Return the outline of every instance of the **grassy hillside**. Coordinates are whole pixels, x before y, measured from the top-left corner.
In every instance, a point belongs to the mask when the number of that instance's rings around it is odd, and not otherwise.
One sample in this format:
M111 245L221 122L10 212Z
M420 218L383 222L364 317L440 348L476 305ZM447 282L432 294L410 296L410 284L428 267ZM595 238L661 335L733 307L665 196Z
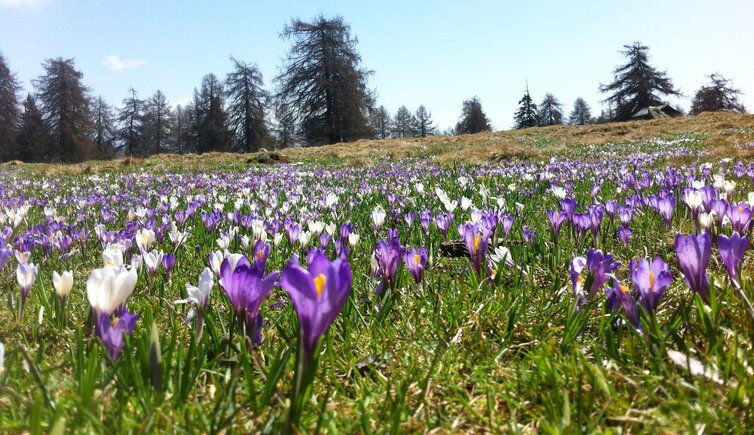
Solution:
M345 164L365 164L375 159L390 158L431 158L441 162L498 162L509 158L530 159L544 159L554 155L565 154L588 145L624 144L639 143L646 140L688 138L693 140L699 149L706 150L710 158L721 157L747 158L754 155L754 146L746 146L754 141L754 115L722 113L706 113L698 116L650 121L641 121L583 126L553 126L456 136L439 136L411 139L363 140L354 142L316 147L286 149L278 152L291 162L335 162ZM71 165L48 165L11 162L0 166L40 172L49 175L107 172L136 167L172 170L178 168L201 170L230 165L245 168L260 154L210 153L202 155L160 155L147 158L122 158L111 161L95 161Z

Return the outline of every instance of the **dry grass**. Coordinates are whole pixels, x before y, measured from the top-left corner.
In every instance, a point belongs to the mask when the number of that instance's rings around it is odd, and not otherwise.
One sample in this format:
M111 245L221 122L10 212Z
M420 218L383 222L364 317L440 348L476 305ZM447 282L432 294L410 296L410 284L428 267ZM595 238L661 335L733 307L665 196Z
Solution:
M336 161L343 165L367 164L374 158L400 158L415 157L432 158L441 162L494 162L512 158L533 158L544 157L575 144L600 144L635 141L652 138L675 138L681 136L695 136L714 157L754 158L754 147L741 147L747 143L754 142L754 115L722 113L706 113L701 115L670 119L581 126L553 126L456 136L436 136L412 139L364 140L348 143L316 147L287 149L279 152L290 161ZM249 165L254 156L231 153L208 153L201 155L192 154L180 155L166 154L143 158L130 157L107 161L93 161L77 164L28 164L16 161L4 163L0 167L28 170L50 176L92 174L107 172L129 167L159 171L178 167L188 170L205 170L210 166Z

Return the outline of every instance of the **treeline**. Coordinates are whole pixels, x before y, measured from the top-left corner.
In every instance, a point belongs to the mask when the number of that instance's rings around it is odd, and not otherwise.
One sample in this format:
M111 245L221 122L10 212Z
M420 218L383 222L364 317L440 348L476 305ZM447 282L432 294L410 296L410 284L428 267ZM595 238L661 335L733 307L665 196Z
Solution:
M190 103L172 107L161 90L145 98L132 88L118 107L112 107L103 97L94 97L72 59L46 59L42 65L45 73L32 82L34 90L21 99L21 86L0 52L0 161L17 160L36 162L75 162L96 158L111 158L118 155L143 156L160 153L201 153L213 151L253 152L263 148L329 144L367 138L400 138L423 137L439 133L429 110L422 104L415 111L401 105L392 116L384 106L376 104L376 96L366 83L372 72L363 66L349 27L340 16L330 19L320 16L309 22L293 20L285 26L281 36L292 43L271 89L267 89L258 66L231 57L231 72L222 78L212 74L205 74ZM615 67L613 81L598 88L606 97L607 108L595 117L585 99L577 98L567 116L560 101L548 92L537 105L527 87L514 116L514 126L520 128L564 124L583 125L600 122L629 120L642 109L665 104L663 98L682 95L664 71L657 70L648 62L648 47L638 42L624 47L625 64ZM721 74L712 74L694 96L690 114L706 111L746 112L739 100L740 92ZM470 134L494 129L477 96L463 102L458 123L441 134Z
M658 70L648 63L648 47L638 42L624 46L621 52L627 59L626 63L615 68L613 81L606 85L600 85L599 91L608 95L605 101L608 106L597 117L593 117L590 107L583 98L577 98L573 104L573 108L566 118L562 104L552 93L547 93L539 105L534 102L527 88L519 103L514 119L515 128L524 128L562 124L583 125L598 123L630 120L643 109L667 104L663 97L673 96L678 97L684 95L672 83L666 72ZM739 100L741 91L733 86L730 80L717 73L708 75L710 82L702 86L694 95L689 114L694 115L704 112L723 111L745 113L746 109Z

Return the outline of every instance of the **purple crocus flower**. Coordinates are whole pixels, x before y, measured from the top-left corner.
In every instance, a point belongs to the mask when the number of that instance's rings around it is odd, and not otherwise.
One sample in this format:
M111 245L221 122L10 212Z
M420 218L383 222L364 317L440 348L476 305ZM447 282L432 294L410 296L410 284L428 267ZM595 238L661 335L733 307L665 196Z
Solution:
M444 214L439 214L435 216L435 222L438 228L443 235L444 238L447 239L449 229L451 224L453 220L453 216L452 213L446 213Z
M632 221L634 209L628 206L622 206L618 208L618 214L620 222L623 227L628 227Z
M668 266L660 257L656 257L651 264L645 259L641 259L637 262L631 259L630 266L631 278L635 287L639 293L641 302L646 311L651 314L655 311L663 294L671 283L673 279Z
M750 225L752 216L752 209L743 201L736 204L731 204L727 211L727 215L734 230L741 234L746 233Z
M480 232L479 224L465 224L459 226L458 230L463 240L468 253L471 259L472 265L478 278L482 270L482 263L487 251L488 245L488 241Z
M301 229L297 223L291 221L287 221L284 225L285 231L291 245L295 244L298 241Z
M572 198L566 198L561 201L561 206L566 215L567 219L572 222L574 213L577 207L577 201Z
M625 245L628 245L632 234L632 228L628 227L621 226L617 231L619 240Z
M596 250L591 247L587 253L587 267L591 276L593 277L592 284L588 294L591 299L604 284L614 271L619 267L621 263L617 261L613 261L613 257L611 253L603 254L601 250Z
M677 234L675 241L675 251L682 271L691 290L699 294L706 303L709 299L709 279L707 275L706 270L710 258L711 246L711 239L708 233L705 231L698 235L685 235Z
M406 213L405 213L403 217L408 227L410 228L413 224L416 219L417 215L415 211L410 211Z
M167 253L163 255L162 260L162 264L165 271L168 277L171 275L174 266L175 260L175 255L171 253Z
M721 224L723 219L727 214L729 207L728 202L723 199L715 199L711 201L710 206L711 209L715 214L718 224Z
M629 321L636 329L641 330L641 326L639 314L635 298L631 293L628 287L620 283L617 279L613 278L612 281L612 286L608 287L605 291L607 298L607 303L608 309L613 310L620 308L622 308L624 314Z
M613 277L612 273L619 267L621 263L613 260L612 254L603 254L601 250L596 250L590 247L586 257L577 257L572 260L571 265L571 279L574 289L575 294L579 297L581 303L583 300L583 293L584 285L591 282L587 296L590 299L598 292L609 278ZM585 267L587 270L587 277L585 280L580 274Z
M95 329L112 359L117 359L125 345L125 336L130 336L135 329L135 325L140 315L130 313L124 306L114 313L114 319L104 313L100 314Z
M579 256L574 258L573 258L570 264L570 278L573 288L574 294L582 300L583 300L584 277L580 274L586 265L587 261L585 257Z
M423 230L426 236L428 234L430 225L432 221L432 215L430 211L429 210L425 210L419 214L419 220Z
M727 269L730 277L735 286L739 288L739 269L745 253L749 246L749 242L746 236L741 237L738 232L734 232L729 238L724 235L720 235L718 239L718 249L723 262Z
M7 263L8 260L13 252L14 251L10 248L4 248L0 249L0 270L2 270Z
M672 227L671 226L673 213L675 208L675 198L672 196L667 196L658 198L657 203L658 210L668 228Z
M497 214L493 212L487 211L482 214L481 219L481 229L483 236L487 239L492 238L497 228L499 222L499 218Z
M506 235L510 232L514 223L514 218L513 216L509 214L504 214L500 219L501 225L502 223L503 234Z
M402 250L399 239L394 238L389 241L381 240L378 241L374 253L383 281L382 285L378 289L378 295L381 295L386 281L389 285L394 290L397 271L400 265Z
M571 217L574 226L580 235L585 234L591 227L592 221L589 215L585 213L576 213Z
M252 268L259 272L259 274L263 275L266 267L266 262L269 256L270 250L270 246L261 240L257 240L254 246L253 251L253 263Z
M427 262L427 251L425 247L420 247L416 249L407 250L404 254L403 259L407 268L414 278L416 284L419 285L422 283L423 277Z
M536 238L536 232L535 230L531 230L528 225L524 225L522 228L522 232L525 243L526 242L533 246Z
M326 232L322 232L319 237L320 241L320 246L324 249L328 247L326 246L329 246L331 238L329 234Z
M261 305L272 289L279 274L274 272L265 277L260 269L251 266L246 258L240 258L234 268L228 258L223 260L220 271L220 284L228 297L234 309L239 327L244 328L247 336L253 337L255 344L259 345L261 340L258 316Z
M326 334L330 326L343 307L351 291L352 281L352 275L349 263L345 259L340 259L330 262L325 255L320 253L314 257L307 270L300 266L295 256L283 271L280 285L290 296L299 320L300 339L303 346L305 360L304 364L306 367L313 357L319 340Z
M590 225L592 232L595 236L599 233L601 224L604 216L604 207L600 205L589 206L588 214L590 221Z
M555 211L551 211L547 211L548 218L551 224L553 230L555 243L557 243L559 236L559 232L561 227L563 223L567 217L564 212L556 210Z
M339 231L340 237L342 241L347 241L349 237L349 236L353 231L353 224L349 222L348 223L342 224L339 227Z

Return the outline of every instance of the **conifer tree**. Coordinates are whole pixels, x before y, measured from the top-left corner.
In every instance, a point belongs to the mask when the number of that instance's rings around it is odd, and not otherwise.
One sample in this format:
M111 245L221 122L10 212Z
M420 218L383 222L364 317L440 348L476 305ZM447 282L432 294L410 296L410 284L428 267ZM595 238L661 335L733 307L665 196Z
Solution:
M373 106L373 97L366 84L370 72L361 67L361 57L356 49L357 40L350 35L350 27L339 17L328 19L321 15L310 22L294 20L285 27L282 36L294 41L285 60L283 70L276 80L279 85L279 97L297 124L305 140L311 145L330 144L369 137L371 133L366 116L369 108Z
M745 108L738 98L741 94L740 90L733 87L730 80L719 74L709 74L710 83L701 87L696 93L692 102L690 113L694 115L707 111L710 112L720 111L746 113Z
M270 103L271 96L263 87L263 77L256 65L244 63L232 57L233 71L228 74L226 80L226 89L228 100L228 126L233 133L237 150L245 152L251 152L256 151L270 141L269 133L265 115Z
M590 124L593 122L591 114L591 110L588 104L584 99L579 97L575 100L573 109L569 116L569 123L572 125L585 125Z
M514 116L515 128L518 129L539 126L538 114L538 110L530 95L528 85L525 92L525 94L519 102L519 107Z
M18 94L20 90L20 86L16 77L10 70L2 53L0 51L0 162L12 159L11 155L16 154L15 140L16 128L19 119Z
M463 101L462 112L455 129L456 134L472 134L484 131L491 131L492 127L483 109L479 98L476 96L471 99Z
M88 95L88 90L82 83L83 74L75 68L73 59L47 59L42 65L46 73L33 82L37 89L40 106L51 140L50 160L58 162L79 162L90 158L96 155L96 149L91 140L91 130L90 101Z
M232 147L232 140L227 125L227 117L224 102L224 90L222 84L214 74L208 74L203 77L200 91L195 91L194 103L197 117L196 121L197 135L196 140L197 152L201 153L213 151L230 151Z
M17 143L17 151L13 158L29 162L45 162L50 160L51 148L51 143L42 114L37 105L36 99L29 93L23 104L23 113L21 113L19 131L16 139Z
M662 96L680 96L681 94L673 85L671 80L665 71L659 71L648 63L648 46L644 46L639 42L635 42L631 45L625 45L621 52L628 60L626 64L617 67L614 71L614 79L612 83L599 86L601 92L610 94L606 100L614 107L613 121L628 121L635 113L644 108L663 104Z
M436 126L435 126L430 112L428 112L424 105L420 105L416 112L414 116L416 121L416 135L419 137L425 137L429 135L433 135L436 130Z
M112 109L101 95L92 102L92 115L93 133L92 140L96 147L100 157L112 157L115 152L115 142L116 130L114 124Z
M119 112L118 120L120 127L117 133L117 137L119 141L119 149L127 156L138 155L143 153L143 128L144 102L138 98L137 93L133 88L130 88L128 97L122 101L122 107Z
M538 115L539 125L543 126L558 125L563 123L563 118L562 105L553 94L547 93L539 107Z

